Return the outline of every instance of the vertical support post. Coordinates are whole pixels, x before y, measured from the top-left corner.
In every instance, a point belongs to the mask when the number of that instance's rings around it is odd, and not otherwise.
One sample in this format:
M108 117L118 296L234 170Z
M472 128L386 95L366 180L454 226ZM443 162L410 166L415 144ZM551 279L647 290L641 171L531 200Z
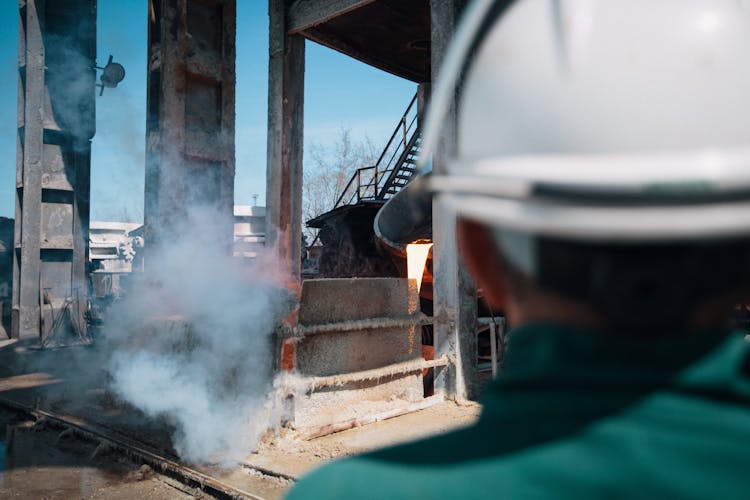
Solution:
M491 321L489 325L491 356L491 361L492 379L496 378L497 374L497 340L496 333L497 335L496 327L494 321L495 318L491 318Z
M148 58L145 207L146 243L151 251L184 233L190 206L209 209L219 230L220 249L230 255L233 233L234 169L236 4L235 0L149 0Z
M406 150L407 146L407 134L406 127L407 129L406 121L406 117L405 115L401 117L402 135L402 142L404 150Z
M85 316L88 292L88 243L91 140L95 132L96 0L19 0L19 87L16 204L16 226L14 250L13 317L12 335L17 338L38 337L43 342L52 334L73 332L81 336L87 335ZM66 343L65 337L61 335L55 341Z
M433 206L433 241L435 341L436 357L446 354L453 355L454 366L437 370L435 382L436 393L441 391L448 397L458 400L476 399L478 391L477 344L476 323L477 309L476 288L459 258L456 238L455 217L438 199ZM430 0L431 12L431 79L435 81L451 37L454 32L463 1ZM438 145L432 159L433 172L443 174L446 170L446 161L455 151L457 137L456 132L456 98L444 120Z
M43 109L44 95L44 46L42 38L42 29L44 10L44 1L27 1L19 0L19 89L16 212L12 306L12 337L19 338L39 336L41 332L41 312L39 303L41 216L41 185L42 141L43 123L39 111Z
M357 202L358 204L361 200L361 170L358 169L356 173L357 177Z
M285 0L269 0L269 59L268 116L266 244L277 257L285 283L294 293L299 293L301 276L302 203L303 120L304 98L305 43L301 35L288 35L286 28L288 9Z
M428 104L431 91L431 83L427 82L418 84L417 93L417 117L419 128L421 129L424 117Z

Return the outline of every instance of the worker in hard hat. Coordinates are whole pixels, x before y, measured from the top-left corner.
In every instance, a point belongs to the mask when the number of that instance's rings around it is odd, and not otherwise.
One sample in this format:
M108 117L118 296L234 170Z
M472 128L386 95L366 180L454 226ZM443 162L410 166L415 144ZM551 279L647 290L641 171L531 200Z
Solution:
M504 309L513 325L505 370L484 394L482 416L472 428L334 463L305 477L289 497L360 498L746 498L750 493L750 360L744 335L730 332L726 321L734 305L746 299L750 286L750 31L750 4L731 0L520 0L507 6L485 1L470 7L436 89L424 142L429 149L445 102L460 80L457 148L445 175L433 174L432 191L457 212L459 241L467 265L491 304Z

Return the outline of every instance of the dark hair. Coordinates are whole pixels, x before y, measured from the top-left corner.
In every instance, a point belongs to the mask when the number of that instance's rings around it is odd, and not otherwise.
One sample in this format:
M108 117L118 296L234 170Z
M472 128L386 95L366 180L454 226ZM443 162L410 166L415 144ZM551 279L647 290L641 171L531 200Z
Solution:
M629 334L646 335L666 334L685 329L692 313L697 305L720 295L750 290L750 239L684 242L659 244L610 244L574 242L541 237L537 241L537 272L532 279L504 261L508 284L521 294L526 293L531 281L537 287L588 303L599 314L603 317L612 330Z

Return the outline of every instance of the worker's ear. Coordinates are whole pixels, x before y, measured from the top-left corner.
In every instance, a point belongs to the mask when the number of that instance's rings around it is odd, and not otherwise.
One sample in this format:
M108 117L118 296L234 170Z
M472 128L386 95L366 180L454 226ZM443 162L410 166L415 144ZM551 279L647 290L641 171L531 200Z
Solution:
M457 224L457 235L459 251L469 272L474 279L477 286L483 293L484 298L494 311L504 311L507 305L507 295L506 282L503 270L502 261L488 230L483 226L474 222L466 220L459 220Z

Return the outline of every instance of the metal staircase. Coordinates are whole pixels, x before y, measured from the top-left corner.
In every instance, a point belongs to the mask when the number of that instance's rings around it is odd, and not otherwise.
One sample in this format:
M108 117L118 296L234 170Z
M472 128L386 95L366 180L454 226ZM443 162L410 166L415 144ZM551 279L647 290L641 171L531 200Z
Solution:
M353 175L332 209L347 205L355 205L363 202L374 201L384 201L390 198L410 182L415 173L416 162L421 149L421 132L418 125L417 108L417 95L415 94L399 121L375 165L357 169Z
M421 135L417 128L413 134L397 163L400 167L392 169L381 189L379 199L386 199L394 195L410 182L416 171L416 162L421 150Z

